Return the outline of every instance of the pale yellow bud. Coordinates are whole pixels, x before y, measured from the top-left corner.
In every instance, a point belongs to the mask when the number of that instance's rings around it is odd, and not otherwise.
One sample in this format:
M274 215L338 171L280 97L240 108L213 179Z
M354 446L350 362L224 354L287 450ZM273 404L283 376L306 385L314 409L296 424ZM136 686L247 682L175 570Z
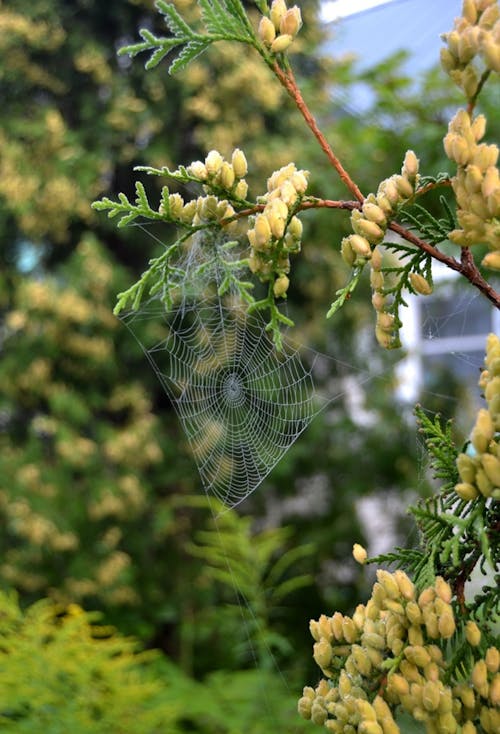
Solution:
M403 176L397 174L394 178L395 185L399 193L403 199L407 199L411 197L414 192L413 187L409 180Z
M471 720L467 720L462 726L462 734L477 734L477 730L475 726Z
M479 22L479 27L482 29L490 30L494 27L496 22L500 19L500 9L496 0L491 0L487 3L489 7L485 7L480 17Z
M460 37L459 33L455 30L452 31L441 36L447 43L451 53L457 58L459 53L459 43Z
M500 460L496 456L486 453L481 456L481 463L484 471L491 484L496 487L500 487Z
M358 645L353 645L351 650L351 654L354 661L356 667L360 674L366 677L370 676L372 669L372 665L370 659L366 653L365 649Z
M478 468L476 475L476 485L479 490L484 497L490 497L492 493L493 489L493 485L482 468Z
M476 662L473 668L471 676L471 680L474 687L481 695L488 686L488 673L486 664L485 660L481 659Z
M490 194L488 196L486 201L488 214L487 218L491 218L496 219L500 218L500 187L498 187ZM493 236L486 235L488 243L497 250L500 249L500 236L498 236L498 232L497 225L494 223ZM484 229L488 234L488 224Z
M457 458L456 462L459 473L462 480L467 483L472 483L474 482L477 466L473 458L467 455L462 453Z
M486 171L483 178L481 186L481 191L484 197L488 197L498 190L500 186L500 178L498 168L495 166L490 166Z
M392 719L392 713L390 708L385 700L378 694L374 699L372 703L373 708L376 714L376 718L379 720L386 719L384 718ZM385 728L383 733L385 734Z
M491 647L486 651L485 658L485 663L487 668L489 672L494 674L497 673L500 668L500 650L495 647Z
M384 276L382 272L378 270L372 268L370 272L370 283L373 290L377 291L381 291L384 287Z
M497 162L499 151L497 145L488 145L483 143L475 147L472 156L471 162L479 167L482 171L486 171L491 166L495 166Z
M293 216L288 226L288 231L292 236L295 240L300 240L303 232L303 226L301 221L297 216Z
M356 254L353 249L350 241L350 237L346 237L342 239L341 250L341 254L343 259L346 264L352 267L355 263L356 259Z
M407 660L414 665L418 667L423 668L432 661L431 660L430 656L426 649L422 646L413 646L409 645L404 650L404 654Z
M295 37L300 29L302 24L301 12L298 6L294 6L289 9L281 19L280 24L280 34L288 34Z
M254 227L255 231L255 247L260 248L266 246L269 242L271 238L271 229L267 218L264 214L259 214L256 218Z
M309 171L297 171L292 174L290 180L298 194L304 194L307 188L308 184L308 179Z
M371 248L369 243L366 238L359 235L354 234L349 236L349 241L352 248L355 253L359 256L363 258L370 258L371 254Z
M409 644L413 646L421 646L424 644L424 640L422 630L420 626L411 625L407 630L408 640Z
M388 679L388 688L396 692L398 696L407 695L409 692L409 683L407 679L401 675L395 673L390 675Z
M352 225L355 232L368 240L371 244L379 244L384 238L384 230L376 223L363 218L352 218Z
M480 168L477 166L471 164L466 167L465 185L466 191L471 194L476 193L481 190L483 179L483 174Z
M290 283L289 279L286 275L282 275L275 280L273 287L273 293L276 298L284 297L289 287L289 283Z
M219 152L215 150L211 150L207 155L205 161L205 166L207 171L209 175L213 175L217 173L220 169L223 163L223 158Z
M459 60L462 65L468 64L474 57L478 51L480 30L476 27L467 27L460 35L458 46L459 56Z
M220 169L219 174L220 178L220 182L223 188L229 190L231 189L235 181L235 174L232 165L225 161L224 161Z
M405 612L411 624L415 624L417 625L421 623L422 619L422 615L419 605L414 601L410 601L406 606Z
M208 220L216 218L219 202L215 196L209 196L199 199L199 203L198 212L200 216L204 219Z
M362 565L366 562L367 558L367 552L365 548L356 542L353 546L352 554L357 563Z
M438 718L438 728L439 734L456 734L458 727L457 721L451 712L447 712L449 713L441 714Z
M393 176L383 181L379 188L379 192L385 196L388 200L392 206L396 206L399 202L400 198L399 192L396 185L395 176Z
M427 681L423 686L422 697L422 701L424 708L428 711L436 711L438 708L440 700L440 690L436 683L431 681Z
M479 496L479 492L473 485L469 483L463 482L455 485L455 490L461 499L465 501L471 501L475 499Z
M433 289L432 285L429 283L425 277L418 273L412 272L409 276L410 283L415 292L422 295L429 295L432 293Z
M333 616L331 617L330 621L333 633L336 640L343 640L343 616L340 612L335 612Z
M387 349L391 349L394 344L394 338L391 332L376 326L375 331L375 335L378 343L382 348Z
M248 185L246 181L240 180L237 184L233 192L235 197L239 199L245 199L247 195L248 191Z
M196 178L203 181L206 180L208 173L205 164L201 161L195 161L189 165L187 169L190 174Z
M452 597L452 591L450 586L448 582L441 576L437 576L435 582L435 587L436 594L441 600L447 604L451 603Z
M241 179L245 177L248 171L248 167L247 162L245 155L241 149L237 148L232 152L232 161L231 161L234 172L237 179Z
M331 663L332 655L332 649L329 642L323 637L319 642L315 643L313 647L313 656L316 663L323 669L327 669Z
M404 161L402 169L402 175L408 178L410 182L414 183L418 173L419 167L419 161L413 150L408 150L405 155Z
M310 698L306 696L299 698L298 705L298 712L301 717L307 720L311 719L312 702Z
M342 633L344 638L346 642L351 643L355 642L358 638L358 631L353 621L350 617L344 617L342 621Z
M389 598L394 599L398 599L400 595L400 590L397 582L393 574L383 569L378 569L376 573L378 581L383 587L386 594ZM382 328L384 328L384 324L381 324ZM384 314L387 316L388 314ZM391 324L392 326L392 319Z
M385 194L380 192L381 193L377 193L376 200L377 204L387 217L385 218L391 217L394 212L393 206Z
M374 632L365 632L362 637L363 645L374 648L377 650L384 650L386 646L384 638L380 635Z
M494 428L491 416L488 410L484 409L480 409L478 413L475 426L471 434L471 441L474 447L479 454L485 453L494 434Z
M384 734L383 730L380 724L373 720L363 720L359 725L358 730L359 734Z
M177 219L181 216L184 205L184 201L181 195L177 193L169 195L168 199L169 211L172 217Z
M476 23L478 15L474 0L463 0L462 9L462 16L467 19L469 23L473 25Z
M311 710L311 719L315 724L319 725L323 725L326 720L328 715L326 709L316 700L313 704Z
M271 46L271 53L276 54L281 53L288 49L291 44L293 40L292 36L288 34L283 34L276 37Z
M448 73L456 68L458 61L457 57L447 48L441 48L440 53L440 58L441 64L444 70Z
M314 620L310 620L309 624L309 628L311 635L315 641L319 641L321 636L318 621Z
M270 47L274 40L276 36L276 30L274 25L272 21L266 16L262 16L259 24L258 31L258 35L261 40L266 46Z
M481 51L486 65L493 71L500 73L500 48L491 33L485 32L481 40Z
M456 627L452 612L447 614L441 614L438 619L438 627L440 635L444 639L449 639L455 633Z
M418 600L418 604L421 609L423 609L431 603L433 602L436 597L436 590L432 587L428 587L422 591L419 596Z
M463 705L467 708L473 709L475 706L475 697L473 689L466 683L462 683L457 686L454 690L455 695L458 695Z
M385 214L381 207L374 203L369 202L365 202L362 207L362 211L365 217L370 221L374 222L380 226L385 228L387 221Z
M473 620L468 620L466 624L465 630L465 634L467 641L471 646L476 647L479 645L481 638L481 632L477 624Z
M377 312L377 326L381 329L386 332L391 332L394 327L394 315L386 312Z
M423 611L424 621L426 629L427 635L432 639L438 639L440 635L438 619L437 615L431 611L429 607L425 607Z
M497 708L500 706L500 675L496 674L493 678L490 684L489 689L489 699L492 705ZM500 727L500 716L497 716L497 712L494 712L497 717L497 720L494 724L495 730L498 731Z
M386 297L382 295L382 294L378 292L374 292L371 299L373 307L377 312L385 309L386 303Z
M454 134L451 140L451 156L445 145L445 150L450 158L460 165L467 165L471 160L471 155L474 163L474 152L464 138ZM448 135L444 139L446 143Z
M287 11L287 8L285 0L273 0L271 5L270 16L276 30L279 31L280 27L281 20L285 15Z
M277 212L275 208L270 208L266 214L273 237L277 239L281 239L284 235L286 222Z
M471 124L471 130L473 134L475 141L478 142L482 139L486 131L486 117L482 114L475 117Z

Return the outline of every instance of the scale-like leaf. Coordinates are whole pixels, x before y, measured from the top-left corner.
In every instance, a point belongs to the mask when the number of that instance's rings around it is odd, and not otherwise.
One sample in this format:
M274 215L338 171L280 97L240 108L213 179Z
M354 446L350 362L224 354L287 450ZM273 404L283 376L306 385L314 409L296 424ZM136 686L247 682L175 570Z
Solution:
M219 0L198 0L202 11L202 18L207 31L216 35L220 34L224 36L231 27L232 32L237 33L241 31L241 24L228 14L227 10Z
M212 39L208 38L199 37L195 40L193 40L186 44L180 53L172 63L169 68L169 73L173 74L185 68L192 60L198 56L212 43Z
M158 10L163 14L167 25L174 35L179 38L192 38L196 35L179 14L173 4L165 2L165 0L158 0L157 5Z

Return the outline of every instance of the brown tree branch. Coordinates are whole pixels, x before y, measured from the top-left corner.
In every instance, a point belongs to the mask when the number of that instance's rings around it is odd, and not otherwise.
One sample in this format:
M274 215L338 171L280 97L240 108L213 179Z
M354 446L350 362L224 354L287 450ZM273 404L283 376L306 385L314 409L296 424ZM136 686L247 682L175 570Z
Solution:
M292 70L283 71L276 60L272 67L274 72L282 85L287 91L294 101L297 107L303 116L308 126L312 131L329 160L346 186L359 202L364 202L364 197L359 188L344 168L323 134L319 128L315 119L306 104L297 85Z

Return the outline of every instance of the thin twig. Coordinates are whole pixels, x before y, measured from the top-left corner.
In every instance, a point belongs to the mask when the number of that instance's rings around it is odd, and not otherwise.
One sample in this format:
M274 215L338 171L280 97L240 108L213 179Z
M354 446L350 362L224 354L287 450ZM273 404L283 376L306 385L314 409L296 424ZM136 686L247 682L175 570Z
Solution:
M436 248L412 233L401 225L395 222L390 222L389 228L411 243L423 250L433 258L438 260L451 269L459 273L463 276L487 298L496 308L500 309L500 295L482 276L475 263L469 248L462 248L461 259L460 261L446 255Z
M282 85L293 99L297 107L325 153L341 179L359 202L364 202L364 197L359 188L344 168L323 134L319 128L315 119L305 102L298 87L291 69L286 72L281 69L276 60L273 65L274 72Z
M480 79L476 90L473 96L469 101L467 108L468 115L472 117L473 112L478 98L481 91L489 76L492 70L488 69L483 72L483 73Z

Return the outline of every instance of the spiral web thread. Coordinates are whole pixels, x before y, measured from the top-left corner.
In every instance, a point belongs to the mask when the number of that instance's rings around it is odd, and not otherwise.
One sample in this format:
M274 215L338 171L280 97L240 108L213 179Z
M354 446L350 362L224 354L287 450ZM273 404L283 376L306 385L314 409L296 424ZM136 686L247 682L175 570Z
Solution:
M212 242L210 252L204 242L195 240L177 264L186 274L178 289L176 304L169 311L158 297L125 316L124 321L143 349L153 369L175 408L199 471L204 489L229 507L235 507L257 488L313 419L329 401L318 397L312 373L318 356L314 351L307 359L285 339L282 351L278 352L266 330L266 322L259 312L248 314L246 308L231 290L222 297L216 294L221 280L220 251ZM155 320L155 331L162 324L162 339L151 345L142 342L137 325L146 320ZM225 261L238 256L224 250Z

